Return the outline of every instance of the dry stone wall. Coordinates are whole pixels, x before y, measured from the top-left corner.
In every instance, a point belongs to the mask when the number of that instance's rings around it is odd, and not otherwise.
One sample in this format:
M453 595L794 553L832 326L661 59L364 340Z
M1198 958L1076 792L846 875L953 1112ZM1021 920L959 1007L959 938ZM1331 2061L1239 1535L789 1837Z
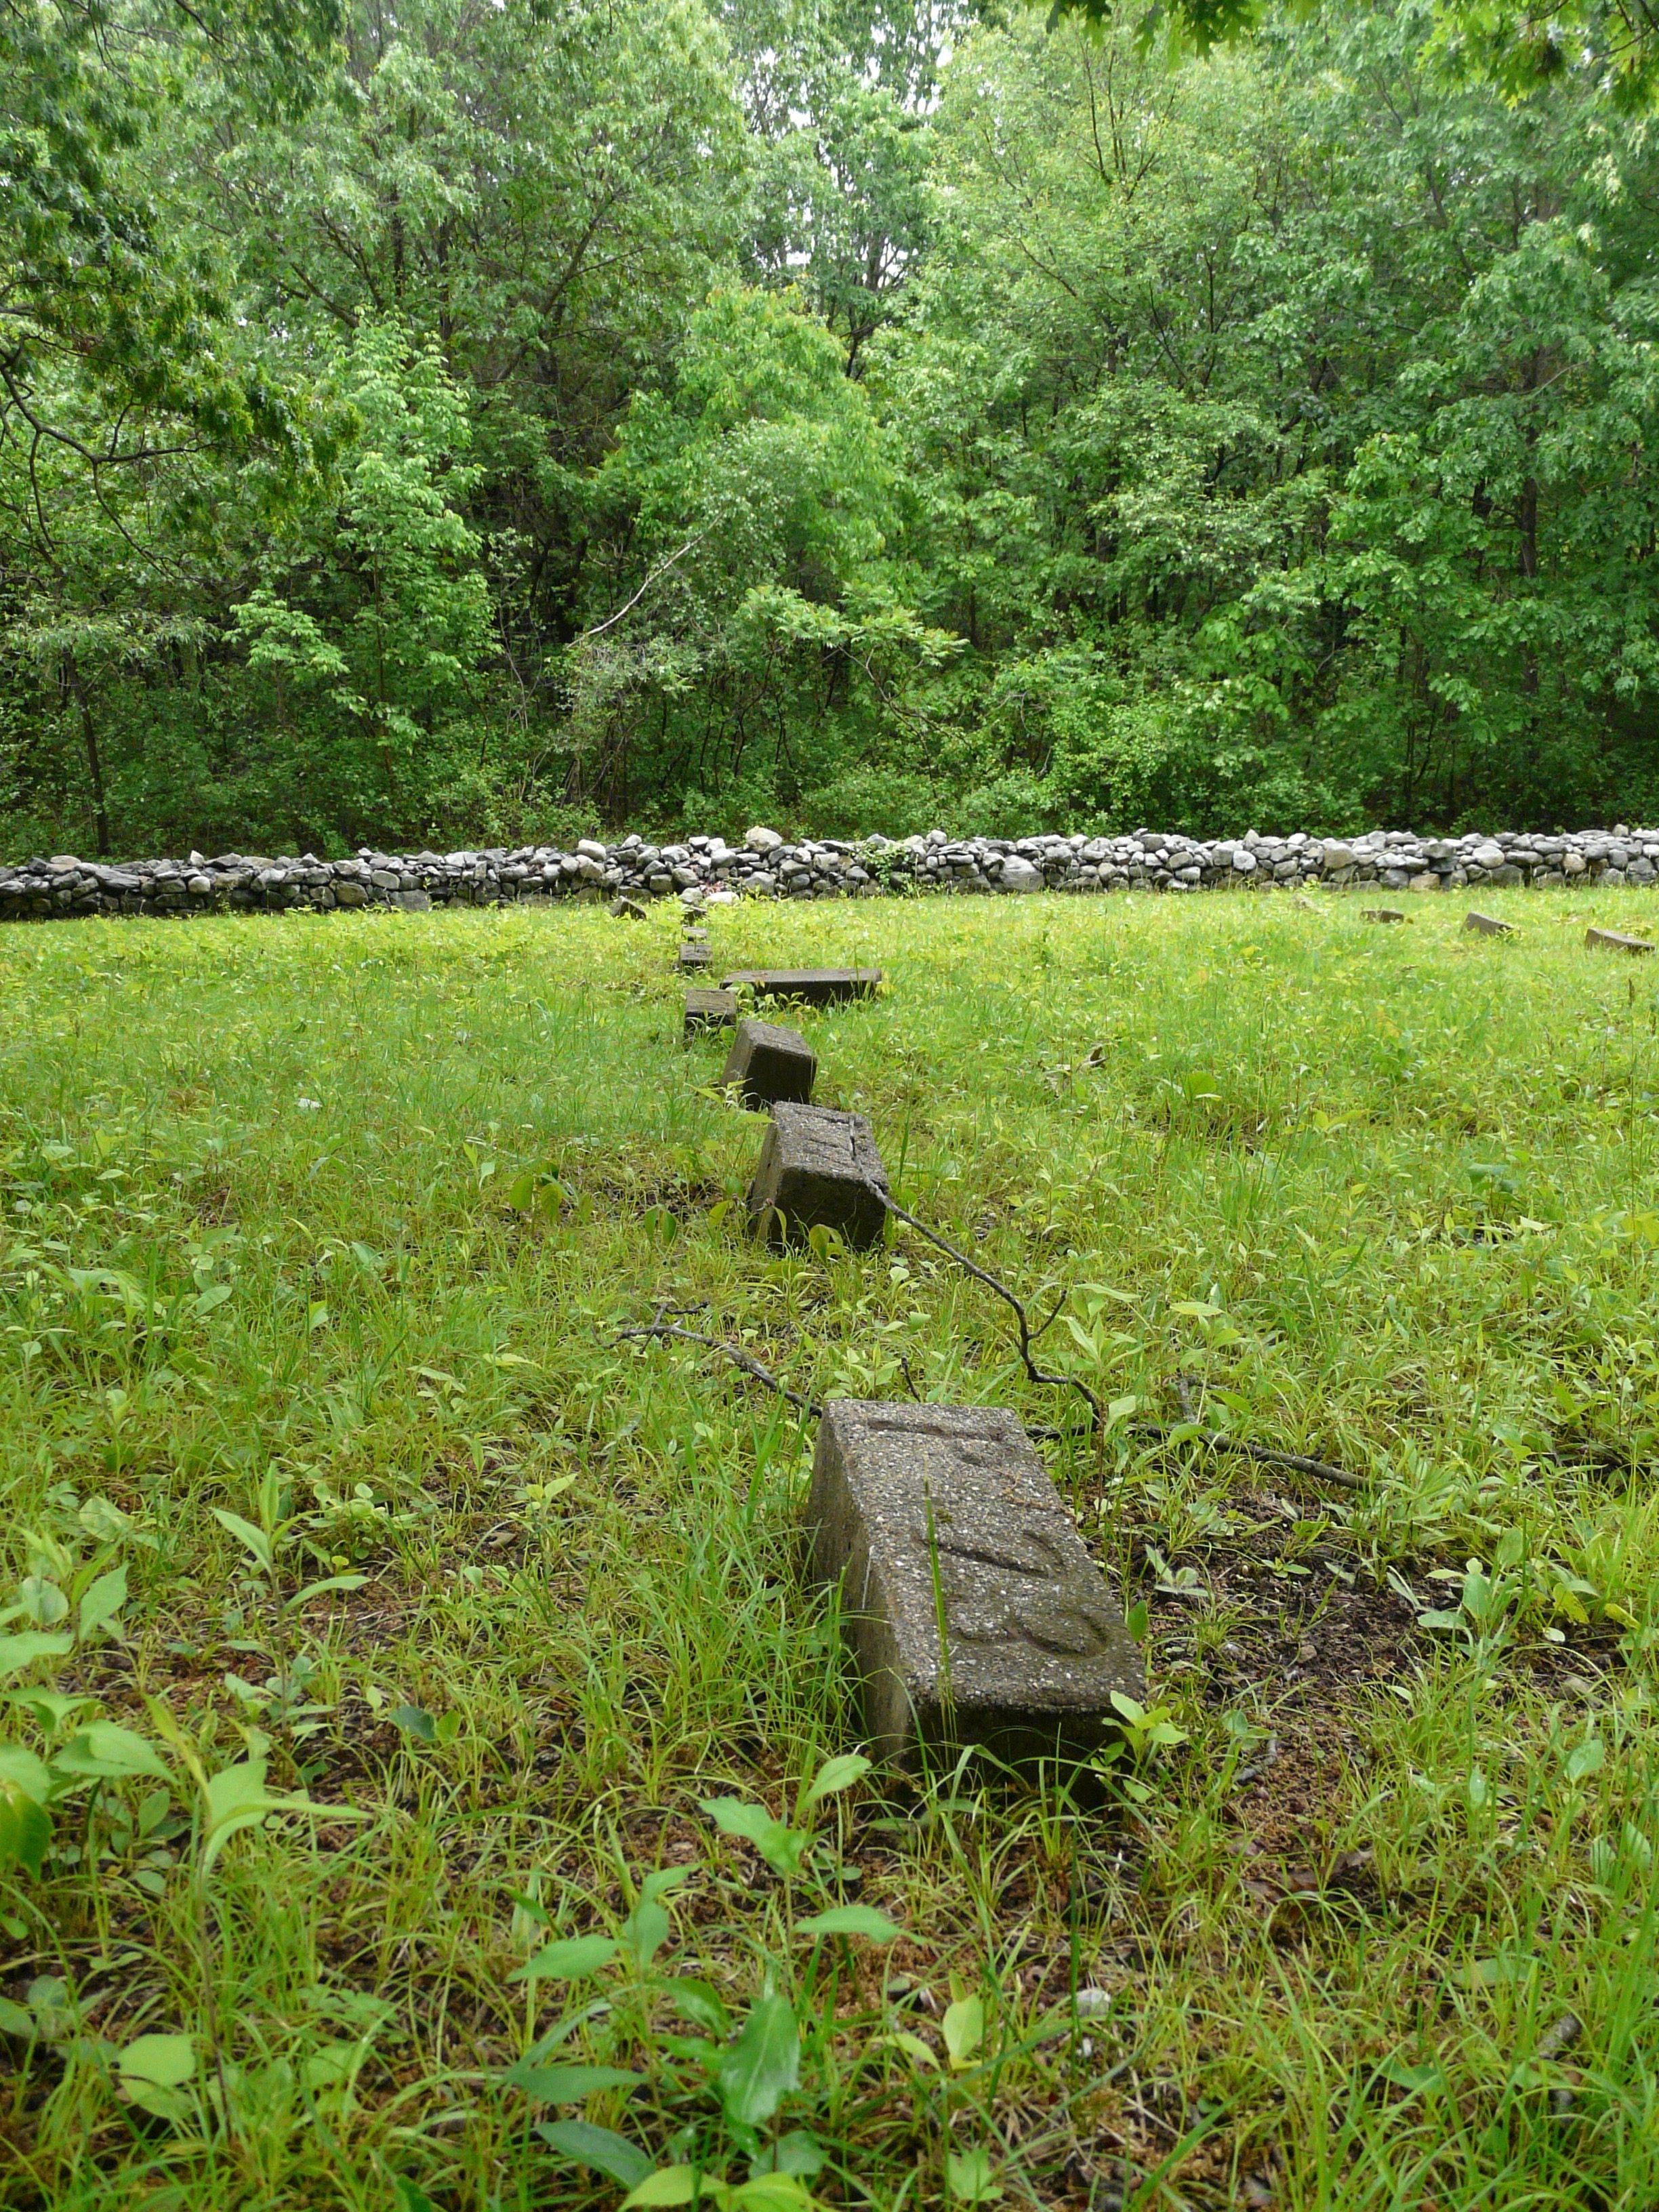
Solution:
M364 849L345 860L228 854L112 865L63 855L0 868L0 920L44 920L94 914L170 915L221 909L426 908L549 898L678 897L689 904L726 892L800 899L916 891L981 894L1057 890L1086 893L1139 889L1177 893L1218 888L1295 889L1312 882L1425 891L1483 884L1652 884L1659 880L1659 829L1430 838L1395 831L1339 841L1298 834L1203 842L1152 830L1119 836L951 840L942 830L897 841L788 841L757 826L737 846L702 836L660 847L633 835L611 846L583 840L571 852L547 846L394 855Z

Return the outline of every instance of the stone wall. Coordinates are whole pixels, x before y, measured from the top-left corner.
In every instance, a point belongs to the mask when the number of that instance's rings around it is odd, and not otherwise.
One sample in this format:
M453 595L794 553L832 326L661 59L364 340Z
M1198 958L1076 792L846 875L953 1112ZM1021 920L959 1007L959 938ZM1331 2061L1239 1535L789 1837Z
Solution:
M0 868L0 919L50 919L94 913L162 915L219 909L404 908L552 897L678 896L690 904L721 892L809 898L913 890L998 891L1296 888L1315 881L1402 890L1456 890L1476 884L1651 884L1659 878L1659 830L1433 838L1389 831L1341 841L1298 835L1203 842L1146 830L1125 836L951 840L941 830L898 842L786 841L758 827L735 848L704 836L659 848L634 835L611 846L583 840L571 853L544 846L394 856L367 850L343 861L232 854L110 865L63 855Z

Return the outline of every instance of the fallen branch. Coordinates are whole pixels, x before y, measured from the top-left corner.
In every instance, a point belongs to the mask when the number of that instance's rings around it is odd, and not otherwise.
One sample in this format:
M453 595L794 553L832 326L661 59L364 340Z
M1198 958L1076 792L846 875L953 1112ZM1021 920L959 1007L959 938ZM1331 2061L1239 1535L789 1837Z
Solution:
M1340 1487L1356 1491L1363 1487L1361 1479L1332 1464L1311 1457L1286 1452L1199 1427L1185 1377L1176 1377L1176 1391L1182 1408L1183 1422L1196 1432L1190 1438L1211 1449L1233 1453L1264 1465L1273 1466L1335 1484ZM1173 1431L1168 1425L1157 1424L1134 1424L1135 1432L1167 1438Z
M1104 1426L1104 1413L1098 1396L1078 1377L1049 1373L1036 1366L1030 1347L1052 1323L1060 1307L1034 1335L1024 1304L1007 1285L902 1207L884 1191L877 1193L888 1212L907 1224L1000 1297L1012 1310L1018 1325L1018 1352L1028 1378L1048 1387L1074 1389L1090 1407L1092 1432L1098 1434ZM1188 1439L1216 1451L1224 1451L1354 1490L1361 1488L1360 1479L1324 1462L1257 1444L1198 1426L1192 1412L1184 1378L1177 1378L1177 1388L1190 1433ZM1136 1422L1129 1432L1159 1441L1180 1440L1173 1425Z
M659 1321L615 1332L613 1341L647 1339L672 1339L695 1344L720 1353L751 1379L762 1384L806 1414L816 1418L822 1413L822 1402L801 1395L784 1384L757 1360L739 1348L708 1334Z
M1050 1387L1073 1389L1090 1406L1092 1429L1097 1432L1103 1423L1103 1411L1098 1397L1078 1377L1046 1372L1037 1367L1030 1354L1034 1339L1024 1304L1003 1282L977 1264L890 1198L887 1192L878 1188L877 1194L887 1211L918 1232L1011 1306L1016 1316L1019 1332L1018 1350L1026 1374L1031 1381ZM1036 1333L1039 1338L1052 1323L1054 1315Z

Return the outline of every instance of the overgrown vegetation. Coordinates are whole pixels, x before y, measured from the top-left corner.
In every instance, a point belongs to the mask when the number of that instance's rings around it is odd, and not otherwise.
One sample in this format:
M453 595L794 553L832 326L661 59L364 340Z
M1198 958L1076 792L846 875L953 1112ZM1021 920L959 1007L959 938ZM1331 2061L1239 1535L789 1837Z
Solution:
M1201 52L1141 38L1142 25L875 0L562 6L262 0L202 11L162 0L0 11L0 230L7 334L0 366L0 843L9 853L449 846L615 825L739 830L757 816L825 832L1104 827L1550 826L1654 813L1654 155L1645 17L1589 5L1533 24L1473 3L1257 11L1213 0L1166 12L1201 39L1253 19L1254 35Z
M915 2204L1645 2207L1656 2197L1654 1533L1656 998L1644 967L1583 950L1584 924L1633 921L1634 894L1510 897L1515 939L1467 937L1450 900L1379 931L1344 900L889 902L715 913L716 960L878 962L891 981L878 1001L806 1016L830 1102L872 1115L899 1200L1057 1318L1041 1348L1109 1408L1099 1446L1077 1398L1026 1381L1001 1303L901 1224L873 1255L756 1248L733 1218L762 1127L714 1094L720 1039L682 1049L668 913L626 927L591 908L15 930L0 938L0 1455L7 1506L0 1777L0 2201L10 2206L519 2208L649 2203ZM1148 1649L1149 1698L1091 1790L1015 1790L969 1770L897 1790L864 1770L831 1608L802 1590L795 1537L811 1425L706 1352L616 1334L673 1304L801 1391L1006 1403L1023 1413ZM1202 1442L1213 1431L1334 1464L1355 1488L1267 1468Z

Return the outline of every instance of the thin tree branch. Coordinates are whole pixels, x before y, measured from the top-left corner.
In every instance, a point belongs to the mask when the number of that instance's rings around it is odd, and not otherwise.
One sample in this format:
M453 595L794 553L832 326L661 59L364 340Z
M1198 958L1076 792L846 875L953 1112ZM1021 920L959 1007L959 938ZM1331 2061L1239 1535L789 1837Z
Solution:
M1191 1439L1213 1450L1230 1452L1264 1465L1274 1466L1330 1482L1355 1492L1363 1487L1361 1479L1328 1462L1243 1440L1221 1432L1200 1429L1186 1377L1176 1377L1176 1389L1185 1423L1198 1431ZM1166 1439L1173 1431L1168 1425L1138 1423L1133 1425L1133 1433Z
M1092 1428L1097 1431L1103 1425L1103 1413L1100 1400L1079 1377L1048 1373L1038 1368L1031 1357L1032 1334L1024 1306L1007 1286L918 1219L878 1187L876 1192L886 1211L907 1224L1005 1301L1014 1312L1018 1323L1019 1355L1029 1379L1047 1386L1075 1389L1091 1408Z
M605 622L582 633L578 643L584 643L602 635L623 619L640 600L649 588L671 569L708 533L704 529L690 538L672 555L648 574L639 588L624 605Z
M689 1342L718 1352L746 1375L804 1413L815 1418L822 1414L822 1402L804 1396L788 1388L750 1355L718 1338L659 1320L652 1323L616 1331L612 1341L652 1339L672 1339Z

